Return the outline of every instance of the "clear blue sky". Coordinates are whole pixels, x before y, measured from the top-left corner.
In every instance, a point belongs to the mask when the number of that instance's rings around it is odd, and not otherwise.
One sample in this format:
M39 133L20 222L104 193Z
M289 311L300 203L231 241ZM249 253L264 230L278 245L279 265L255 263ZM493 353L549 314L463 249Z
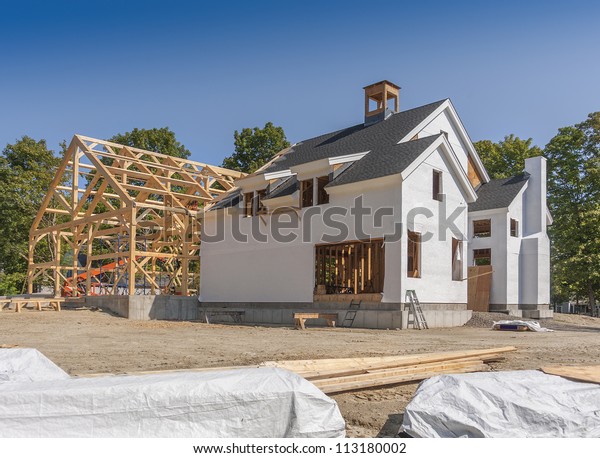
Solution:
M363 86L386 78L401 85L401 110L451 97L472 139L499 139L509 133L532 138L543 147L559 127L583 121L590 112L600 110L600 1L516 1L488 2L320 1L190 2L176 1L9 1L0 0L0 148L24 135L46 139L52 148L75 133L104 138L133 129L169 126L192 152L192 159L218 164L233 150L233 130L262 125L268 120L282 126L292 142L361 122L363 114Z

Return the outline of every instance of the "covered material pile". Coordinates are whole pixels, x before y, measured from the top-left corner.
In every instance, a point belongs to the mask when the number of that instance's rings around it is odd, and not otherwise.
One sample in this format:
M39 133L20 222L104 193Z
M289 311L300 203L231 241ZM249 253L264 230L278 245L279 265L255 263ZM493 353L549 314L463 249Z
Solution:
M36 349L26 348L0 348L0 383L5 382L29 382L45 380L61 380L68 379L69 375Z
M491 348L493 349L450 352L397 356L333 359L284 361L269 361L262 365L287 369L300 375L328 394L421 380L437 375L448 373L459 373L487 371L489 367L484 363L502 359L504 353L515 351L515 347Z
M533 370L436 376L423 382L406 408L403 419L403 430L411 436L431 438L476 437L510 438L533 437L543 438L556 437L600 437L600 384L583 383Z
M22 367L23 371L12 370L10 381L0 382L0 437L234 437L345 437L345 423L335 402L302 377L284 369L263 367L232 370L197 372L176 372L150 375L73 378L61 371L64 376L60 377L47 371L48 379L28 375L28 368L18 360L11 363L12 368ZM21 352L31 362L31 355L39 354L34 350ZM6 360L5 351L0 349L0 360Z

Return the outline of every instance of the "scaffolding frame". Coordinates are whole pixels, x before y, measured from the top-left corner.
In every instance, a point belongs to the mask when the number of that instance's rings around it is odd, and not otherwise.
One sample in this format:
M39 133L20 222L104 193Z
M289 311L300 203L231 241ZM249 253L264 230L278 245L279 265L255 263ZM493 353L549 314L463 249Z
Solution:
M67 290L74 296L88 294L94 281L102 284L103 276L101 265L109 262L115 263L111 282L103 288L107 294L119 294L119 285L125 281L127 295L136 294L136 278L150 286L150 293L191 295L197 290L190 283L190 262L199 260L201 218L204 206L234 187L234 180L246 175L240 172L75 134L69 146L30 229L27 280L29 294L33 293L34 284L45 278L53 284L56 298ZM157 282L157 263L170 274L169 291ZM100 265L100 276L92 270ZM84 254L85 266L78 264ZM39 247L42 240L47 240L44 248ZM65 252L73 259L63 259Z

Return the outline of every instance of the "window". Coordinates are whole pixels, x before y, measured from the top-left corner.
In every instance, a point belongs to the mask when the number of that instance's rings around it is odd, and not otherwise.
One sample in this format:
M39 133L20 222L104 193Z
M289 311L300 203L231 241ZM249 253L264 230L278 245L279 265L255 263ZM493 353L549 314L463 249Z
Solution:
M264 199L266 195L266 189L262 190L257 191L256 198L257 205L256 208L256 215L260 214L264 214L267 213L267 209L263 202Z
M478 266L485 265L491 265L491 249L475 249L473 251L474 265Z
M407 276L413 278L421 278L421 234L416 232L408 231L407 244Z
M435 200L442 201L442 173L441 171L433 170L433 199Z
M462 241L452 238L452 274L452 281L462 281Z
M474 237L480 238L485 237L491 237L491 219L485 220L477 220L473 222L473 231Z
M308 179L310 180L305 180L301 182L301 208L309 207L313 205L313 179Z
M324 189L329 182L329 176L325 176L317 178L317 190L318 188L317 196L318 200L317 204L320 205L329 203L329 197L328 193Z
M510 235L513 237L519 237L518 225L518 221L516 220L511 218L510 223Z
M253 192L249 192L244 194L244 215L245 217L249 217L253 216L253 200L254 194Z

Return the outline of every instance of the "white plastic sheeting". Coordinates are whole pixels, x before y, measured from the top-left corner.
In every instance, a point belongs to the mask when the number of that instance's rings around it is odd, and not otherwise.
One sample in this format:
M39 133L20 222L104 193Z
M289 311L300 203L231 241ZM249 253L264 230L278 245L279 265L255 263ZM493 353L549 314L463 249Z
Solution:
M296 374L279 368L253 368L218 372L181 372L155 375L84 378L25 383L4 383L0 385L0 437L240 437L345 437L345 424L336 403L312 384Z
M47 380L61 380L68 379L69 375L36 349L26 348L12 348L10 349L0 349L0 383L7 382L29 382Z
M500 329L500 325L525 326L531 331L538 332L553 332L553 330L547 328L541 327L539 323L535 321L513 320L500 320L493 323L492 329Z
M504 372L435 376L423 382L404 412L403 431L414 437L434 438L475 437L511 438L532 437L544 438L555 437L600 437L600 385L576 382L560 377L545 374L539 371L512 371Z

